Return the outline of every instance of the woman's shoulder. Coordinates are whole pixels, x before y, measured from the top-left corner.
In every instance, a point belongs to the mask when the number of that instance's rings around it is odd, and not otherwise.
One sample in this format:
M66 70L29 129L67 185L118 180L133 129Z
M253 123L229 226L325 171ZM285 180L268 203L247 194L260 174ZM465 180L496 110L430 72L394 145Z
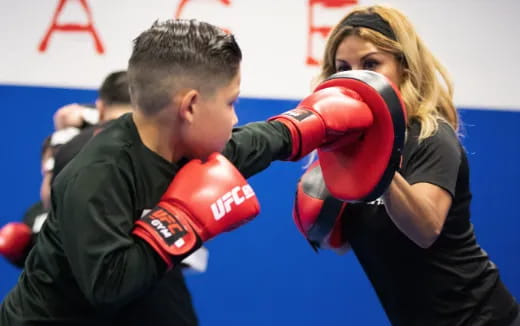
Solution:
M420 139L421 131L421 122L412 120L408 125L407 132L407 138L404 152L410 155L417 153L426 153L439 151L443 152L447 151L457 153L461 151L461 146L459 138L454 128L446 121L442 119L437 119L437 128L428 136Z
M444 143L447 143L458 146L459 142L459 137L454 127L444 119L438 119L437 121L438 125L437 129L431 137L435 140L440 141Z
M445 138L458 140L457 132L451 124L444 119L440 118L436 120L437 126L433 132L422 140L431 141L440 138L442 139ZM420 121L413 118L409 123L407 129L407 136L414 139L418 139L421 133L422 125Z

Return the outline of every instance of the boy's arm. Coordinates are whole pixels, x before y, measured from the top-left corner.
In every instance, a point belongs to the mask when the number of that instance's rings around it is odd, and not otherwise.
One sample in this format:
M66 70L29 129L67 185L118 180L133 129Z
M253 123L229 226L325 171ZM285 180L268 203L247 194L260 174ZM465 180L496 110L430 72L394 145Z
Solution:
M269 135L267 127L257 135L250 135L239 141L232 142L225 153L239 168L242 173L248 177L268 166L268 160L278 159L297 161L317 148L324 180L332 196L344 200L359 200L370 201L376 199L386 190L400 162L406 126L406 111L397 89L382 75L368 71L348 71L335 74L320 84L313 93L302 100L297 107L269 119L283 124L289 134L288 139L283 131ZM287 147L290 142L291 151L287 156ZM265 144L274 141L273 145Z
M246 178L260 172L265 169L275 160L283 160L290 156L292 149L290 130L281 123L277 121L259 122L250 123L242 127L234 129L232 138L225 147L223 153L238 169Z
M330 87L315 92L303 99L296 108L270 118L268 122L256 122L234 130L232 138L222 153L238 168L238 170L247 178L261 171L269 166L272 161L277 160L297 161L320 146L332 143L350 131L357 130L362 126L370 124L372 117L370 110L355 92L338 87Z
M63 249L68 260L75 280L88 301L94 306L101 308L113 308L126 303L141 294L152 286L166 270L166 266L157 254L142 240L131 235L134 224L134 200L132 185L116 166L104 164L94 164L70 179L62 192L54 194L57 201L55 212L59 224Z
M267 167L271 161L279 159L297 161L319 147L324 147L330 150L340 150L354 143L360 143L363 134L369 134L368 129L375 129L377 137L386 131L391 139L393 130L391 123L389 106L402 115L402 108L398 102L389 100L382 97L382 91L360 81L361 77L371 80L375 78L384 85L386 90L395 93L384 77L380 76L356 76L338 76L329 79L323 83L311 94L303 99L297 107L269 119L271 123L253 124L234 134L224 153L238 168L247 177L259 172ZM390 121L390 124L384 124L385 129L374 123L374 115L383 117L385 122ZM353 88L362 92L363 96L359 95ZM337 169L342 173L342 166Z
M340 85L342 81L338 79L325 88L314 92L302 100L296 108L270 118L268 122L260 122L248 124L244 127L235 129L232 138L222 153L238 168L238 170L247 178L261 171L269 166L272 161L279 160L297 161L322 145L332 143L353 129L358 129L362 126L370 124L372 117L370 110L361 100L358 94L348 89L341 87L336 87L336 83Z

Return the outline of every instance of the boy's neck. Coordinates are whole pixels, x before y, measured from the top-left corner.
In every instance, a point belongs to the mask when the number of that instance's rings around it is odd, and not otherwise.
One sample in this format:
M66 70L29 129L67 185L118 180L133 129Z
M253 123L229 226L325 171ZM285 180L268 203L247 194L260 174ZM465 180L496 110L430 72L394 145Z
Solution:
M168 161L173 163L179 160L183 156L175 149L179 147L174 143L176 138L174 134L176 128L166 120L161 118L160 113L150 117L143 114L140 110L136 109L133 114L133 120L142 142L147 148L156 153Z

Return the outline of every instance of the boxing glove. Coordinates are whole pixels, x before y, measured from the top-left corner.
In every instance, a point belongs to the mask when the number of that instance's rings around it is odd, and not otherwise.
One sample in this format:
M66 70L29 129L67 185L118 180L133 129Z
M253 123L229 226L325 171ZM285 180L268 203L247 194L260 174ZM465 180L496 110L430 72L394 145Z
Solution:
M357 70L340 72L330 76L318 86L317 90L341 86L355 92L359 95L370 110L373 117L372 123L361 131L356 139L343 139L335 143L335 147L320 147L317 151L322 170L323 178L328 190L332 196L338 199L348 201L372 201L380 197L389 186L399 165L404 145L407 118L405 106L398 89L383 75L370 71Z
M19 265L26 255L31 247L32 233L29 227L23 223L19 222L10 222L0 229L0 255L4 256L8 260L15 265Z
M192 253L204 243L223 232L229 231L247 222L259 214L260 210L258 201L252 188L236 168L222 154L214 153L204 163L199 160L192 160L180 169L155 208L149 213L135 223L133 234L143 239L150 244L170 268Z
M298 229L308 241L315 251L320 248L327 249L331 249L342 253L348 250L349 246L343 235L342 228L342 216L347 203L334 198L329 193L324 183L319 162L317 161L312 164L298 181L293 209L293 219Z
M372 124L373 118L371 111L356 92L341 86L337 86L332 83L328 87L320 89L301 101L296 108L270 118L270 121L278 121L284 124L290 132L292 143L292 151L287 160L297 161L318 147L329 145L341 137L343 141L354 139L359 136L361 131Z

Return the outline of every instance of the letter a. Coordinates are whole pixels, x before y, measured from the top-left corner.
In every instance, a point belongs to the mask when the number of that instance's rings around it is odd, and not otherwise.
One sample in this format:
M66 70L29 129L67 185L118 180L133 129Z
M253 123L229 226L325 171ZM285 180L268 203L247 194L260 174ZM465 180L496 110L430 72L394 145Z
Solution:
M104 54L104 48L96 31L93 25L92 13L88 5L86 0L78 0L86 14L87 18L87 24L83 25L78 23L58 24L58 18L62 11L64 7L66 2L71 0L59 0L59 2L51 22L51 24L45 35L39 45L37 49L41 52L45 52L47 48L50 37L53 32L57 31L61 32L90 33L94 41L95 47L98 54Z

